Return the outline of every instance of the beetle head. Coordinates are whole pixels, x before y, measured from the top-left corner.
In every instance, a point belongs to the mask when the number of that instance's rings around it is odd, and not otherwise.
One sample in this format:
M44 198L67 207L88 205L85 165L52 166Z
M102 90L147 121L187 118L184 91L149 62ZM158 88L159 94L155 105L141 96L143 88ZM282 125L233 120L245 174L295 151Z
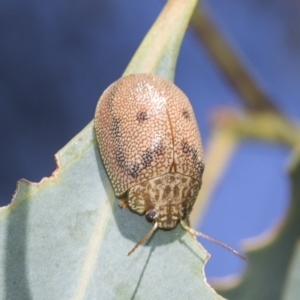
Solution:
M170 213L170 206L168 207L160 207L157 209L152 209L148 211L145 215L147 221L153 223L153 227L152 228L134 247L128 254L128 256L132 254L139 246L152 236L152 235L156 230L157 228L166 229L171 229L175 227L179 221L183 222L182 220L186 215L187 210L180 205L177 205L175 208L173 204L172 207L172 213ZM185 227L182 228L186 229Z
M178 222L184 218L185 218L186 214L186 208L182 207L182 204L172 205L168 204L170 205L161 206L157 206L157 207L146 212L145 216L148 222L155 223L157 223L157 227L162 229L166 229L166 230L175 228Z

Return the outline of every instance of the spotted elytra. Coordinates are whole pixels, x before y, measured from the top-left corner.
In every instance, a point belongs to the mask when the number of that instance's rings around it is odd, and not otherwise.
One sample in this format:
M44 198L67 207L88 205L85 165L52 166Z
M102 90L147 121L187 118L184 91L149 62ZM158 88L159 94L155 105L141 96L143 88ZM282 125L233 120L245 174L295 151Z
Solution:
M243 258L240 254L228 246L192 229L182 220L190 214L201 187L204 168L203 153L200 135L191 105L188 99L182 91L172 83L156 75L150 74L132 74L118 80L107 88L101 96L96 108L94 124L97 140L101 156L115 193L118 198L126 198L126 205L133 211L139 214L145 214L148 221L154 223L151 231L142 238L128 254L129 255L140 245L150 237L157 228L166 229L173 229L179 221L183 228L191 233L205 238L218 244Z

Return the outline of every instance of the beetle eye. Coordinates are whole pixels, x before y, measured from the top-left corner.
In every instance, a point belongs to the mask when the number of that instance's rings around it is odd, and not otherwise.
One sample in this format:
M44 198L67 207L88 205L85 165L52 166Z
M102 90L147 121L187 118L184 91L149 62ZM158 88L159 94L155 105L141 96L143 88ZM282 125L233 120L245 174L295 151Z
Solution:
M154 209L149 211L146 213L146 218L148 222L152 222L154 219L156 215L156 211Z
M186 215L187 210L185 209L187 208L182 207L181 211L182 215L182 219L184 219Z

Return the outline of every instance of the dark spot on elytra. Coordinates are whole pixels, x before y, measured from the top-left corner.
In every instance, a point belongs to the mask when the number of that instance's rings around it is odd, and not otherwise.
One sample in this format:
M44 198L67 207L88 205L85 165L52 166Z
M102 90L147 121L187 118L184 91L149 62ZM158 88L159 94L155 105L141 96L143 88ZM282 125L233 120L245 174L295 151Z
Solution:
M154 146L153 152L157 155L163 155L164 153L164 151L163 146L161 141L157 142Z
M141 163L139 164L134 162L130 164L126 164L126 158L122 146L122 137L120 131L120 125L121 121L119 118L113 117L112 120L112 133L115 139L116 149L114 153L117 166L121 168L130 176L135 179L139 176L142 170L150 166L154 158L164 153L163 148L162 142L158 142L152 147L147 149L141 156Z
M183 140L182 139L181 145L182 143L182 149L183 153L184 153L191 156L192 161L195 162L197 161L198 157L197 151L194 147L189 145L187 141Z
M183 153L188 154L189 154L190 150L190 147L188 143L184 140L181 142L182 148Z
M142 154L141 159L141 166L142 164L141 170L146 168L150 166L155 157L163 154L164 153L163 148L163 146L161 142L159 142L155 144L154 147L149 148Z
M112 129L112 134L116 141L116 144L115 157L117 165L121 168L125 168L125 155L121 146L120 139L121 141L120 125L121 121L119 118L113 117L112 120L112 126L111 131Z
M121 168L124 168L125 166L125 155L121 147L117 147L117 148L115 152L115 156L117 165Z
M187 109L183 109L183 110L182 114L184 118L188 120L189 118L190 120L190 114Z
M127 166L127 174L134 178L137 178L139 174L139 165L135 163L131 164L128 168Z
M144 111L139 111L136 116L137 119L139 123L140 123L149 119L149 115L148 112Z
M196 163L198 159L198 157L197 150L193 148L191 150L192 155L192 159L194 163Z
M191 158L192 162L196 165L197 168L200 168L200 166L197 167L197 164L199 164L199 158L197 150L192 146L190 146L186 140L182 140L181 145L182 145L182 149L183 153L184 153ZM202 170L204 167L203 162L202 164Z
M111 128L113 136L117 138L120 138L120 126L121 120L119 118L115 117L113 117L112 120L112 128Z
M153 160L153 155L151 151L149 150L147 150L143 155L142 153L141 162L143 166L143 168L145 168L149 166Z

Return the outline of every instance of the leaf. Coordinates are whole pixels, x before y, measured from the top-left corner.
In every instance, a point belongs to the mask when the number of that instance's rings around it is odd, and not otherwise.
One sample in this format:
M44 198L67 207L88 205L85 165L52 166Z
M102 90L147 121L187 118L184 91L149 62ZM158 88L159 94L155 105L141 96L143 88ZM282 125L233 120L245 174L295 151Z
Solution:
M174 0L169 0L159 17L150 30L142 42L125 71L123 75L128 75L134 73L154 73L173 82L176 63L181 43L188 24L198 0L190 0L186 1Z
M138 249L129 258L125 255L151 227L144 218L126 210L121 210L118 206L98 153L92 122L56 154L57 168L49 178L44 178L38 183L31 183L25 180L19 181L12 203L0 209L0 267L0 299L153 299L157 298L180 299L222 299L207 285L203 272L203 265L209 256L193 237L179 227L171 231L157 231L150 241ZM154 72L172 79L180 43L196 1L173 0L168 3L126 70L125 74L136 72ZM154 45L156 50L154 54L148 49Z
M283 299L286 300L293 300L298 298L300 293L300 241L299 239L295 248L295 252L291 261L289 273L287 280L286 285L284 292L284 296Z
M284 287L289 284L288 279L289 265L291 267L292 257L300 235L300 188L299 184L300 180L300 152L296 150L290 173L292 188L292 198L289 210L283 221L270 233L264 235L251 243L251 248L248 246L246 250L248 263L247 269L242 279L233 281L230 285L215 285L218 291L225 297L229 299L245 300L250 299L262 300L269 299L275 300L282 299L284 291ZM298 280L298 287L300 283Z

